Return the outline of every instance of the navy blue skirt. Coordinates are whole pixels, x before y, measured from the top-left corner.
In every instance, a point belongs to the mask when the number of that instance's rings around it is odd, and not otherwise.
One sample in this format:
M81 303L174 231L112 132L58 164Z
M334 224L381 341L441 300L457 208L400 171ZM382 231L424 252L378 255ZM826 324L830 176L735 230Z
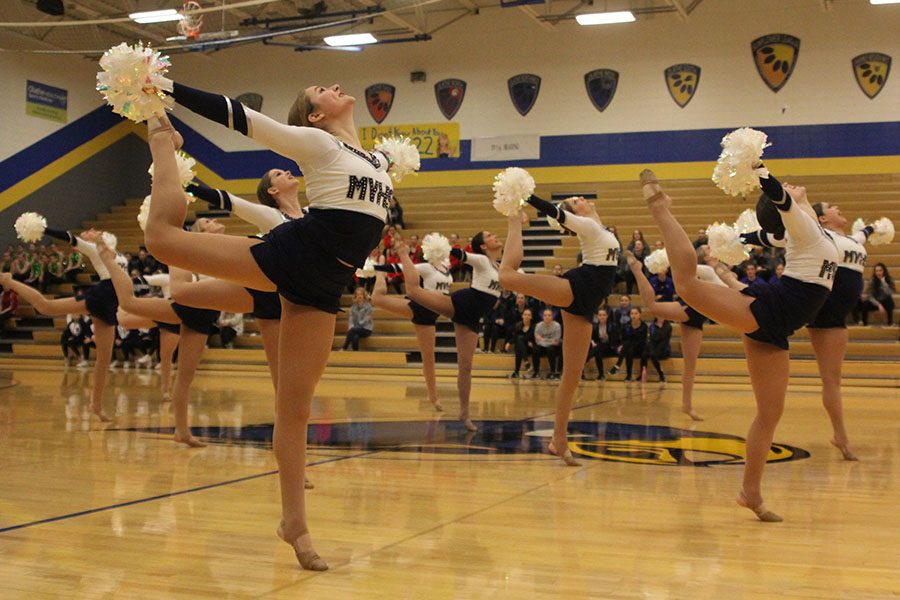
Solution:
M846 319L858 302L864 288L863 274L855 270L839 267L834 278L833 287L824 304L809 324L807 328L846 328Z
M705 316L700 313L679 299L679 302L683 307L688 317L687 321L684 321L679 324L697 329L702 330L707 320Z
M562 310L580 316L592 323L600 305L608 296L611 292L615 282L615 276L616 266L597 266L584 264L566 272L562 277L569 281L573 296L573 302Z
M417 303L412 300L410 300L408 304L413 314L411 321L416 325L435 326L439 315L436 313Z
M196 332L207 335L211 334L220 314L220 311L191 307L172 302L172 308L181 320L181 324Z
M181 325L177 324L167 323L158 321L154 321L160 330L163 330L172 333L176 334L180 334L180 329Z
M264 241L251 247L251 252L261 270L277 287L278 293L294 304L310 306L332 314L339 312L341 295L351 281L357 268L361 268L372 249L379 244L384 224L380 219L355 211L311 209L304 218L283 223L260 238Z
M749 286L740 292L756 299L749 306L760 328L746 335L752 339L774 345L785 350L789 349L788 337L811 320L821 308L830 293L825 287L784 276L772 285Z
M92 317L100 320L109 325L118 326L117 315L118 305L119 305L117 296L111 280L101 280L101 281L85 290L83 296L87 310Z
M271 320L280 320L281 316L281 303L280 298L277 292L267 292L245 288L252 298L253 304L252 314L256 319Z
M482 327L481 321L493 308L498 300L496 296L471 288L455 291L450 296L454 309L453 322L467 327L477 333L481 331Z

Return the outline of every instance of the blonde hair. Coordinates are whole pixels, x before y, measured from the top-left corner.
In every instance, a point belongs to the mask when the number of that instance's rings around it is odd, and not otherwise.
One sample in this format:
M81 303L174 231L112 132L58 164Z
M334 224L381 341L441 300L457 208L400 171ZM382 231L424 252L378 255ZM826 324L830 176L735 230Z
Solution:
M288 119L288 124L294 126L303 126L308 127L313 126L308 119L309 115L314 112L315 108L311 100L305 90L299 93L289 112Z

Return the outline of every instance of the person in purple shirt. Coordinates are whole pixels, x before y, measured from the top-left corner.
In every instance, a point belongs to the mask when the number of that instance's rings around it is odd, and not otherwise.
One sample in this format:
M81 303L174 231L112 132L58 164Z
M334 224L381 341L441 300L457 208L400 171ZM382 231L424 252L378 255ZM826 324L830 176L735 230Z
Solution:
M748 286L764 286L769 284L762 278L757 276L757 266L752 263L748 263L746 267L746 276L740 279L741 282Z
M664 269L656 275L652 275L648 280L653 288L656 300L662 302L672 302L674 298L674 287L673 280L668 275L668 270Z

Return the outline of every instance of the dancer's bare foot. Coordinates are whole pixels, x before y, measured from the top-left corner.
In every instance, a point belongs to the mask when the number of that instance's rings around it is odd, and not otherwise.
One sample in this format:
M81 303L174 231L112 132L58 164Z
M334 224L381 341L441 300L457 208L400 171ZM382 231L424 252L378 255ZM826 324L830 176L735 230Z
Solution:
M310 490L315 488L315 485L306 477L304 477L304 489Z
M693 421L703 421L704 419L697 414L693 409L689 408L682 408L682 412L690 417Z
M435 400L431 400L431 402L434 408L437 412L443 412L444 408L440 400L438 399L433 399Z
M192 448L202 448L207 446L207 444L202 442L193 436L189 433L181 433L176 431L173 437L174 442L184 444Z
M642 186L643 196L649 207L662 206L667 207L671 205L671 200L663 191L654 172L648 169L644 169L640 175L640 182Z
M762 498L759 498L758 502L751 503L742 489L736 499L736 502L741 506L754 512L759 520L765 522L779 522L783 521L783 518L777 514L767 509L763 503Z
M836 439L832 439L831 444L840 450L843 456L843 459L847 461L859 461L858 457L849 449L848 443L840 444Z
M311 537L308 532L295 536L289 537L285 530L284 522L282 521L278 528L276 533L281 540L291 545L294 550L298 561L303 569L315 571L324 571L328 569L328 565L315 551L312 546Z
M172 139L176 150L180 149L183 144L183 137L173 127L167 115L161 114L162 115L152 116L147 120L148 130L148 141L158 135L165 135L167 131Z
M477 426L473 423L471 419L467 418L461 418L460 419L463 423L466 429L471 432L477 432L478 430Z
M98 404L91 404L91 410L92 414L96 416L102 422L111 422L114 420L106 414L103 410L102 406Z
M548 443L548 452L562 459L566 466L573 467L577 467L581 466L579 462L576 461L572 455L567 442L562 443L558 446L553 439ZM558 450L559 447L565 447L565 451L561 454Z

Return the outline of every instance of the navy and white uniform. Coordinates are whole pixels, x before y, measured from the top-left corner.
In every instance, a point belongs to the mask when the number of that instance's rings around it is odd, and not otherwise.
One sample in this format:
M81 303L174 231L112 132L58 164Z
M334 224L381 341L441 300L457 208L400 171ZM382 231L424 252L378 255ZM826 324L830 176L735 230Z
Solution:
M472 267L472 280L469 288L453 292L450 296L454 310L453 322L467 327L476 332L481 332L481 321L493 308L502 292L499 280L499 270L495 262L485 255L453 248L450 255L461 260Z
M414 264L423 288L430 291L437 291L446 295L450 295L450 288L453 281L449 269L449 261L439 267L427 262ZM411 321L416 325L435 326L438 314L410 299L409 306L413 314ZM399 273L403 271L400 264L391 263L382 265L375 265L374 269L378 271Z
M580 316L592 322L601 303L611 292L615 282L615 274L621 249L620 243L613 233L595 219L574 214L535 196L531 196L527 201L542 214L555 218L562 227L576 235L579 242L583 259L581 265L566 272L562 277L569 281L574 299L569 306L562 308L567 312Z
M832 288L840 256L834 239L817 221L798 206L775 178L771 176L761 180L765 192L777 207L785 227L785 269L782 277L772 285L747 287L740 292L755 298L750 308L760 328L747 335L752 339L774 345L785 350L789 348L788 337L813 319L825 302Z
M212 309L192 307L177 303L172 301L172 308L181 321L182 328L186 327L201 334L210 335L213 331L220 315L220 311ZM193 280L198 281L202 279L209 279L209 277L203 275L193 274Z
M159 273L145 276L147 283L151 286L160 288L165 299L171 299L171 292L170 275L167 273ZM177 323L170 323L158 321L154 321L159 329L167 331L176 334L180 334L180 329L181 325Z
M702 331L707 320L706 317L691 307L680 298L677 300L683 307L688 317L687 321L681 321L681 325L698 329ZM697 278L724 287L728 287L718 276L713 268L707 265L697 265Z
M84 300L86 308L91 316L113 326L118 326L116 315L119 303L107 268L101 259L95 244L85 240L67 231L61 231L48 228L45 233L55 238L68 242L88 258L99 277L100 281L83 291L80 297ZM115 263L121 268L127 271L127 261L123 255L117 252Z

